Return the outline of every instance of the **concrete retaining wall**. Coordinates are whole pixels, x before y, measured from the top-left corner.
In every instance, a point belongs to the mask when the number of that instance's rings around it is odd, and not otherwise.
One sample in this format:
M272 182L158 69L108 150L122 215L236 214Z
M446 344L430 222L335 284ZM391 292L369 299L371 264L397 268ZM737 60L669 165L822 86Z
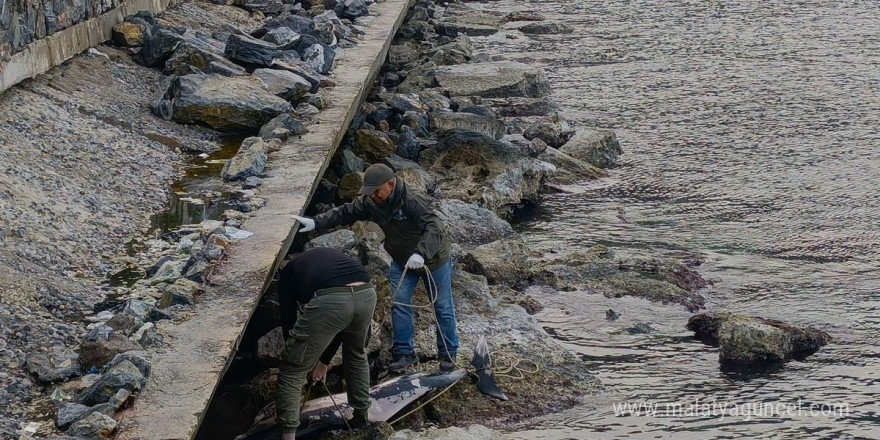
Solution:
M121 22L127 16L143 10L155 13L161 12L179 0L129 0L117 5L117 0L90 0L80 8L69 7L61 12L52 9L52 5L67 3L49 0L39 1L34 4L25 0L0 0L0 93L21 81L43 73L69 59L76 54L102 43L110 39L113 26ZM63 20L55 19L56 27L66 22L90 16L95 17L55 32L52 26L47 25L47 11L52 15L58 12ZM31 41L19 51L15 48L25 41ZM89 10L86 14L78 9Z
M338 52L333 78L336 86L320 92L331 104L310 122L308 133L297 139L288 140L281 149L270 154L267 175L260 189L260 195L268 203L242 225L243 229L253 232L254 236L229 248L229 256L211 275L212 285L207 286L192 316L181 322L159 321L159 330L167 336L168 347L152 358L152 373L145 389L132 407L120 414L118 439L190 439L194 437L218 385L232 361L248 322L283 256L287 253L295 235L293 215L305 209L346 130L368 93L385 60L389 47L413 0L388 0L371 6L372 15L357 20L368 25L365 36L356 47Z

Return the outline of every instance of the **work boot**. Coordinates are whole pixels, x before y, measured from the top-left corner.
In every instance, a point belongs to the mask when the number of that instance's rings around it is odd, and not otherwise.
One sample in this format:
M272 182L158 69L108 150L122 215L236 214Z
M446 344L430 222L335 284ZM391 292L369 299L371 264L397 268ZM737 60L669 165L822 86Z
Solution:
M409 366L418 364L419 360L415 354L404 354L400 355L396 355L393 362L389 366L389 372L394 373L400 373L404 371Z
M355 409L353 413L353 417L348 421L348 424L351 429L360 429L368 427L369 423L367 410L365 409L363 410Z
M455 355L445 355L441 356L439 365L440 371L451 371L456 369L455 361Z

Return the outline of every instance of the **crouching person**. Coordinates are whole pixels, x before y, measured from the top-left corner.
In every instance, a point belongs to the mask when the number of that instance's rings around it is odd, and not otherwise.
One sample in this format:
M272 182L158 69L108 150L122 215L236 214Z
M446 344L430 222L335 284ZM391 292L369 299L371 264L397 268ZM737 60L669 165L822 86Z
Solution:
M300 423L300 411L302 400L302 390L310 371L327 365L341 343L344 375L347 385L348 402L354 411L354 417L348 422L351 427L363 427L367 425L367 411L371 403L369 394L370 378L366 349L370 331L370 325L377 299L369 273L360 263L335 249L315 248L293 257L281 273L278 290L282 324L286 340L278 379L277 398L277 422L282 431L282 440L294 440L296 431ZM301 306L301 312L297 318L297 310Z

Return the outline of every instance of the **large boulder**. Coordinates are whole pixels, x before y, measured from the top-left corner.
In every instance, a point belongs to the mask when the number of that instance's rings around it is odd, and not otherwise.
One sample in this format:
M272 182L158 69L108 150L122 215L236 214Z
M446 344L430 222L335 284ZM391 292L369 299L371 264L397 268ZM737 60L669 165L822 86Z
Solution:
M473 204L454 199L441 199L434 205L436 214L444 223L445 231L454 243L473 246L490 243L501 239L513 237L515 233L510 224L491 211Z
M92 408L88 406L76 403L62 402L58 404L55 416L55 422L57 427L62 430L66 430L70 425L92 412Z
M113 332L108 339L100 338L93 340L84 340L80 346L80 362L83 368L88 369L94 366L100 367L109 362L118 354L129 351L143 349L138 344L130 340L122 334Z
M483 134L460 130L452 130L443 133L437 146L420 152L420 164L437 178L437 195L443 198L455 198L468 202L476 203L504 216L512 214L512 210L526 201L537 200L540 187L543 179L555 172L555 166L533 158L516 154L503 143Z
M433 62L427 62L407 70L405 78L398 87L398 92L403 93L410 93L419 92L428 88L434 87L436 80L436 74L437 64Z
M50 348L33 352L27 355L26 360L26 368L28 372L37 378L40 382L55 382L81 375L81 367L79 361L79 355L74 351L62 345L55 345Z
M160 29L151 36L146 37L141 48L133 58L138 63L147 67L152 67L165 62L184 40L183 36L177 33L167 29Z
M573 157L579 159L599 168L608 168L615 165L620 154L622 154L622 150L614 132L609 130L586 128L581 128L577 132L567 143L560 148L560 151Z
M607 172L588 163L570 156L552 147L548 147L536 157L539 159L552 164L557 167L557 172L550 178L550 182L562 184L571 184L586 180L590 180L608 176Z
M172 77L151 103L151 109L158 115L164 118L186 124L201 123L221 131L230 131L253 130L260 127L279 114L291 112L292 108L288 102L267 92L258 79L245 77L226 77L214 74L195 74L181 77Z
M360 197L360 190L363 185L364 179L364 173L357 172L342 176L339 181L337 188L337 192L338 198L345 201L349 201L354 199Z
M270 43L280 46L292 47L296 45L302 37L300 34L287 27L280 27L272 30L266 33L261 39Z
M548 146L545 142L538 138L530 140L526 139L521 135L515 134L513 135L506 135L501 140L510 146L509 147L521 155L533 157L538 157L547 150ZM558 165L554 164L558 169ZM552 163L554 162L546 161Z
M233 34L228 38L225 48L225 52L226 56L233 60L250 65L267 67L271 65L274 59L282 52L283 48L270 42L254 38L247 35Z
M109 402L121 388L131 392L142 390L146 383L146 379L139 368L134 364L128 360L124 360L111 368L93 384L82 392L77 398L77 402L86 405L94 405Z
M341 0L336 4L335 11L338 16L342 18L348 19L353 21L359 17L369 15L369 9L366 0Z
M499 139L506 133L506 127L504 123L494 118L466 112L437 111L430 114L429 118L431 130L438 132L459 129L479 133Z
M141 23L123 22L112 27L111 41L117 46L130 47L135 47L143 45L145 37L147 36L148 28Z
M792 359L801 359L814 353L830 342L831 337L823 331L809 327L797 327L780 321L725 313L706 313L693 316L688 321L687 328L695 333L698 339L720 348L719 361L724 366L754 366L762 364L783 362Z
M298 15L291 14L289 15L281 15L264 23L262 27L251 33L251 35L257 38L261 38L273 29L282 28L287 28L301 35L309 34L314 28L314 22L312 19Z
M66 433L69 436L87 438L110 438L118 423L113 418L99 412L93 412L72 424Z
M455 38L462 35L467 36L488 36L497 33L502 22L503 16L480 11L470 8L451 4L450 9L452 16L439 22L435 25L436 31L439 35Z
M224 57L224 45L219 41L206 34L188 30L181 36L182 40L165 63L163 72L168 75L185 75L195 73L216 73L225 76L247 75L245 70Z
M310 93L317 93L320 86L328 84L329 79L316 71L311 66L299 59L277 59L272 63L272 68L280 69L289 71L299 76L308 81L311 86Z
M528 252L521 238L500 240L477 247L467 252L460 262L462 268L470 273L485 276L489 284L502 284L510 286L519 286L528 280L531 269L531 263L528 257Z
M259 135L266 141L273 139L285 140L291 136L298 136L303 134L307 131L305 125L301 122L295 119L289 113L284 113L274 118L260 129Z
M302 54L302 60L320 74L326 74L332 70L336 56L335 50L327 45L322 43L316 43L305 49Z
M496 98L516 96L538 98L547 95L551 89L541 69L521 63L508 61L500 61L436 67L434 76L441 87L449 92L453 96L478 96L490 98Z
M434 48L427 53L430 60L438 65L449 65L464 64L471 60L474 48L471 39L465 36L460 36L451 42Z
M258 360L264 367L278 367L281 363L281 359L285 344L282 327L277 327L272 330L258 339L256 354Z
M268 146L261 137L251 137L244 140L235 156L227 161L223 168L221 175L223 179L228 181L241 180L251 176L259 176L264 171L268 158Z
M341 229L336 231L322 235L311 240L304 245L304 250L315 248L332 248L344 251L353 250L356 244L355 233L349 229Z
M551 147L558 149L569 141L576 132L559 114L555 114L549 117L541 119L532 123L523 133L523 137L530 140L537 138L542 140Z
M375 163L386 157L395 153L396 147L392 139L385 133L377 130L361 129L355 132L355 142L353 150L356 154L362 156L370 163Z
M491 107L499 115L503 117L545 116L557 111L558 107L554 102L547 98L508 97L506 98L494 98L484 99L483 103Z
M311 89L311 84L306 80L290 71L274 69L257 69L253 72L253 76L260 80L268 92L287 101L298 103L305 100Z
M405 159L413 161L417 161L419 157L421 149L421 146L413 130L407 125L400 126L401 127L396 148L396 154Z
M410 188L425 194L433 194L436 188L436 183L434 177L422 168L418 163L396 155L392 155L383 159L382 162L394 170L396 175L404 181Z

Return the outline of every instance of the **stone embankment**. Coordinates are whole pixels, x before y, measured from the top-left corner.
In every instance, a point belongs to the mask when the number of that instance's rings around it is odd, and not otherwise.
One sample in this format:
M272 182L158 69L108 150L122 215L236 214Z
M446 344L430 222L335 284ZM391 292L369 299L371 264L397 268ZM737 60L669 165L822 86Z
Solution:
M540 201L541 193L549 184L578 182L603 176L622 151L612 131L570 126L547 98L550 87L540 67L474 52L471 37L491 32L506 16L480 13L456 3L445 7L423 0L413 7L390 49L386 67L349 128L311 203L310 216L355 198L367 164L384 162L412 189L436 198L435 207L453 243L453 289L462 344L458 363L466 366L477 338L486 336L496 354L497 381L510 399L502 403L481 395L471 383L460 383L425 407L395 424L395 428L481 424L508 429L527 419L574 406L598 389L598 383L581 361L546 333L530 315L542 307L523 291L534 284L562 290L579 290L611 296L634 295L695 310L705 303L697 291L708 284L695 271L679 263L655 260L621 261L601 247L558 258L533 255L511 225L517 210ZM202 434L247 428L249 420L235 420L245 414L256 415L272 398L283 341L278 323L277 293L270 291L258 308L238 357L237 371L264 371L228 379L208 414ZM382 248L383 233L374 224L359 222L352 227L317 236L313 233L305 247L336 247L361 260L372 273L380 296L370 348L373 373L380 374L391 360L390 306L393 289L386 280L390 258ZM417 370L436 369L434 321L430 309L417 312L416 346L422 362ZM327 381L332 392L341 388L341 369L333 368ZM485 439L499 434L476 426L467 435ZM465 434L439 431L435 438ZM416 305L427 306L423 290ZM542 19L512 13L510 18Z
M269 0L219 4L189 1L163 15L134 14L114 28L113 42L0 96L4 230L0 230L1 256L0 347L5 359L0 396L3 438L42 436L61 430L72 436L135 438L193 437L215 387L241 342L240 358L252 357L265 368L278 362L277 302L268 294L258 307L250 340L241 333L293 236L290 213L323 211L353 198L367 163L385 162L409 185L437 199L436 207L454 242L454 286L463 348L459 362L466 361L477 337L488 336L500 369L510 369L497 380L511 400L494 402L461 383L397 427L481 423L500 428L577 404L599 387L580 360L545 333L530 315L541 307L523 291L534 284L615 296L634 295L695 310L704 305L698 290L707 283L688 267L666 261L621 261L601 247L562 257L533 255L509 223L520 208L537 203L546 188L604 176L622 151L612 131L569 125L546 97L550 87L540 68L495 55L474 53L471 38L498 32L501 25L519 22L525 36L568 31L534 13L489 14L460 5L422 1L413 6L391 46L389 35L410 3L395 0L372 6L362 0L289 3ZM251 134L217 174L218 186L231 208L216 220L175 227L154 238L145 237L150 217L168 198L167 182L180 176L185 152L210 153L218 149L225 133ZM381 288L371 353L377 373L390 361L390 288L385 278L389 261L376 225L363 224L313 239L307 246L337 246L365 262ZM248 403L254 411L272 397L273 370L248 378ZM427 368L433 368L432 315L419 313L417 347ZM368 83L387 51L387 63L372 90ZM468 432L485 438L496 433L476 427ZM250 409L239 407L230 417L244 418ZM339 386L338 368L331 376L331 386ZM113 286L99 281L112 275Z
M132 404L132 397L154 380L150 374L165 371L161 362L156 369L155 353L173 349L175 336L163 326L187 320L210 281L214 264L227 258L232 244L248 238L253 233L239 229L267 201L257 195L270 170L265 159L284 150L284 140L304 133L323 109L329 109L329 120L345 121L321 93L339 81L345 110L360 96L354 88L368 80L373 60L382 53L381 33L393 28L396 12L366 45L373 52L361 58L356 76L328 77L339 53L363 40L365 32L351 21L369 13L367 2L354 0L303 11L302 5L275 5L275 20L266 20L260 5L231 6L199 2L186 3L163 15L136 13L114 28L113 46L102 46L0 96L3 177L2 210L5 222L0 237L3 249L0 340L4 363L0 378L0 438L43 436L61 428L71 435L107 437L116 430L115 412ZM142 235L150 229L150 215L164 207L171 181L180 177L185 152L209 153L219 149L226 129L261 134L244 142L239 154L223 170L230 209L218 220L176 228L155 239ZM276 50L277 64L258 72L244 57L241 41ZM302 204L329 148L318 152L291 182L307 187L299 199ZM262 41L246 36L266 33ZM289 22L301 27L291 32Z

